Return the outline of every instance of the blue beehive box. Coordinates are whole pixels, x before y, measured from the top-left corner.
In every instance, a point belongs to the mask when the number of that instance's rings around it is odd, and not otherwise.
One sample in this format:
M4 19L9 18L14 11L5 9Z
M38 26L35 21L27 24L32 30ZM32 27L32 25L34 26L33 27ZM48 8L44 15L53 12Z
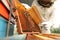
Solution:
M7 29L7 27L8 23L6 19L0 16L0 37L6 37ZM12 36L13 34L14 29L14 25L12 24L10 24L10 27L9 36Z
M10 24L9 36L12 36L14 33L14 24Z
M0 37L6 37L7 26L7 22L4 18L0 16Z

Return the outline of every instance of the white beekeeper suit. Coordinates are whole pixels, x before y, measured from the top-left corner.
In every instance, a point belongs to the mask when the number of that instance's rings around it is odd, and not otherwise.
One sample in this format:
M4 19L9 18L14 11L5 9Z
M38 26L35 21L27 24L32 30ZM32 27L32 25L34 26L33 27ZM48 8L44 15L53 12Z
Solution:
M55 15L54 12L55 8L54 10L54 5L50 6L52 7L46 8L45 8L38 4L37 0L34 0L32 4L32 6L35 6L38 10L40 14L43 19L43 22L40 24L39 25L41 28L42 33L47 33L45 34L51 33L50 30L51 26L54 25L54 21L55 23L54 19Z

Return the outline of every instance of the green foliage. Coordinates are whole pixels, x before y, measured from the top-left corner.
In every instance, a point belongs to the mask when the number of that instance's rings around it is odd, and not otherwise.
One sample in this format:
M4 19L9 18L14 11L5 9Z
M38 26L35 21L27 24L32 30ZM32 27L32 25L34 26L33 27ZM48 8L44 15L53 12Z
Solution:
M60 33L60 26L57 28L51 28L51 33Z

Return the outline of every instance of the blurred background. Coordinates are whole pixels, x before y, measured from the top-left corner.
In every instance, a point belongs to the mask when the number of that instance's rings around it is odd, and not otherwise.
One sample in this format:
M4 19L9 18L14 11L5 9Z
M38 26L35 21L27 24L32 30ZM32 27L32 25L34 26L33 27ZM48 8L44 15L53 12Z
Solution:
M32 0L19 0L23 3L25 3L29 5L30 7L33 1L34 0Z

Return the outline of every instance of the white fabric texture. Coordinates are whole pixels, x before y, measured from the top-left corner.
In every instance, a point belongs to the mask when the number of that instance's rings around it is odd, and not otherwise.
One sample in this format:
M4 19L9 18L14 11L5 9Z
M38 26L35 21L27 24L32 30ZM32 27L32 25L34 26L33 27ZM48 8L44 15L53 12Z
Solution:
M38 10L40 14L44 21L40 24L39 25L42 31L42 33L47 33L45 34L52 33L50 31L51 25L52 27L55 23L55 15L54 10L55 12L54 4L49 8L45 8L38 4L37 0L34 0L32 4L32 6L35 6ZM42 29L41 27L42 25ZM44 26L43 27L43 25L44 25Z

